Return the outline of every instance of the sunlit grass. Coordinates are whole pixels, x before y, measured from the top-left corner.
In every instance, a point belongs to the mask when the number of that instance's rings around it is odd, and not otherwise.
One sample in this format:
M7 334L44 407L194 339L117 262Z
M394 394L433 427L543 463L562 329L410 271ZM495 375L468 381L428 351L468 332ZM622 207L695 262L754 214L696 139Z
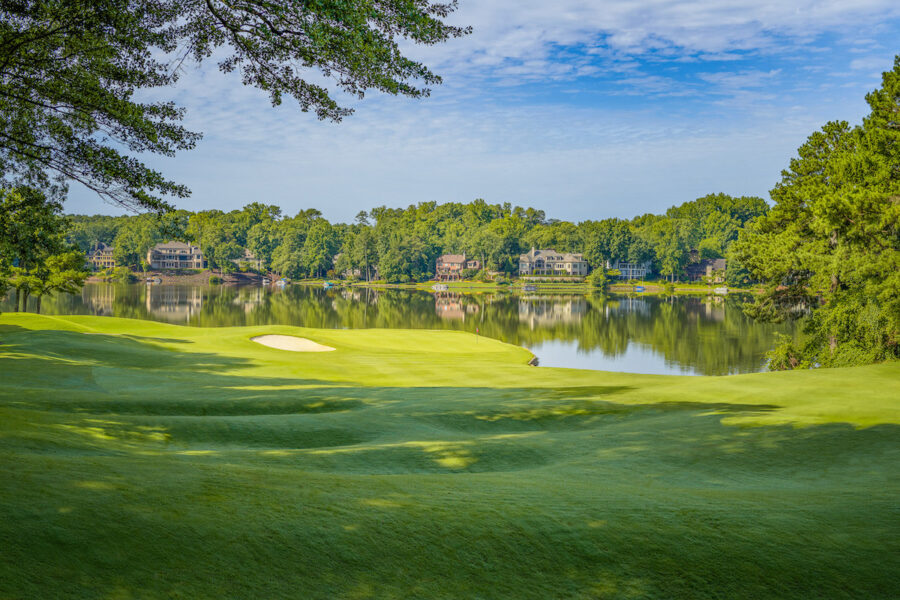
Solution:
M124 319L3 314L0 325L0 598L888 598L897 596L900 369L897 364L811 372L758 374L719 378L649 376L529 367L527 350L470 334L443 331L319 330L285 327L199 329ZM311 355L266 348L249 340L263 334L297 335L337 349Z

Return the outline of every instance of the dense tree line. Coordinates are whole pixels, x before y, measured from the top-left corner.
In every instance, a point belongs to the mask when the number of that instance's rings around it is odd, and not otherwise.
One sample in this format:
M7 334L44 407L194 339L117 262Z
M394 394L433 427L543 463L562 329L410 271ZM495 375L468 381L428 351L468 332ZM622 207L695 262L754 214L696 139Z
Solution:
M767 205L761 198L714 194L670 208L665 215L644 215L631 220L609 219L576 223L547 218L543 211L504 204L490 204L480 199L467 204L426 202L404 208L379 207L359 213L352 224L332 224L316 209L303 210L293 216L284 216L279 207L255 203L236 211L175 211L162 215L148 214L130 217L73 216L69 240L86 252L99 242L114 246L117 262L136 268L145 267L147 250L155 244L172 238L199 244L213 269L228 271L238 268L234 262L246 249L263 261L264 268L293 279L354 272L361 279L379 278L391 282L420 281L433 276L437 257L446 253L464 253L481 261L485 270L513 276L518 270L518 256L532 247L583 253L592 269L603 269L607 262L652 263L660 275L676 280L692 259L726 257L740 230L750 221L766 213Z

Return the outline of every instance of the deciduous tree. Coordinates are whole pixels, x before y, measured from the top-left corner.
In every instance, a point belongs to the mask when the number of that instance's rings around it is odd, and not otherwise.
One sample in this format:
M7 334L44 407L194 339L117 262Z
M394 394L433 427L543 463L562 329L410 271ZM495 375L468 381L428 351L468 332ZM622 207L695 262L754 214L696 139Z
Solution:
M24 274L21 279L23 285L27 287L30 295L35 297L36 301L35 313L40 313L42 297L53 292L76 293L80 290L89 274L85 267L85 259L84 254L77 250L68 250L60 253L48 256L35 268L30 273Z
M16 290L15 310L24 309L31 288L28 277L43 264L47 257L65 250L64 236L67 228L67 221L62 215L62 205L56 201L48 200L44 193L34 188L21 187L14 189L0 189L0 256L3 256L12 273L11 283Z
M359 98L372 89L416 98L426 96L441 79L423 64L404 56L398 41L433 45L470 31L443 22L456 5L425 0L350 0L343 2L303 2L277 0L32 0L0 3L0 175L8 182L23 182L64 193L66 180L78 181L110 201L129 207L163 211L169 207L166 198L187 197L189 190L133 158L136 153L147 152L169 156L192 147L200 136L180 126L184 111L171 102L139 102L135 96L141 90L170 86L177 81L180 63L187 59L204 61L216 54L220 71L239 73L243 83L266 91L274 105L292 96L304 111L314 111L319 118L337 121L351 113L317 77L323 75L339 90Z

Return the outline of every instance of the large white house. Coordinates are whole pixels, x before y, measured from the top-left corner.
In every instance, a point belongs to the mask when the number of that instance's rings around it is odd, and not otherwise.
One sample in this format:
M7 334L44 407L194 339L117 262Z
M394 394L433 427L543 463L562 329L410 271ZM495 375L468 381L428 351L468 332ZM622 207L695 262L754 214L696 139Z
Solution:
M560 253L552 249L538 249L532 248L530 252L520 255L519 264L519 274L527 276L552 275L586 276L589 268L588 264L580 253Z
M157 244L148 251L147 262L152 270L173 269L202 269L206 267L206 262L200 248L183 242L173 241L162 244Z

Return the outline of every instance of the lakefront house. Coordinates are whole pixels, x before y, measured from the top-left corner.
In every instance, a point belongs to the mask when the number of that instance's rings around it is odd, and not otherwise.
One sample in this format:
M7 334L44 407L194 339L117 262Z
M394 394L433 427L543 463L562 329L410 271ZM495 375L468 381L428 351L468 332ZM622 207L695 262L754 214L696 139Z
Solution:
M519 275L526 276L559 275L577 276L582 277L588 274L589 267L587 262L580 253L560 253L552 249L538 249L532 248L530 252L520 255L519 262Z
M439 281L448 281L462 279L462 270L476 270L481 268L480 261L472 259L467 259L465 254L446 254L436 258L435 279Z
M619 279L643 279L652 271L652 265L650 261L646 261L642 263L633 263L616 260L616 261L606 261L606 268L610 270L619 270Z
M146 261L152 270L176 269L205 269L207 265L200 248L183 242L173 241L153 246L148 251Z
M720 258L715 259L704 259L688 265L685 269L685 273L689 281L695 282L703 280L704 277L709 278L712 283L719 283L724 282L725 274L727 263L726 259Z
M116 267L116 262L113 255L114 248L98 241L87 255L87 261L91 269L95 271Z

